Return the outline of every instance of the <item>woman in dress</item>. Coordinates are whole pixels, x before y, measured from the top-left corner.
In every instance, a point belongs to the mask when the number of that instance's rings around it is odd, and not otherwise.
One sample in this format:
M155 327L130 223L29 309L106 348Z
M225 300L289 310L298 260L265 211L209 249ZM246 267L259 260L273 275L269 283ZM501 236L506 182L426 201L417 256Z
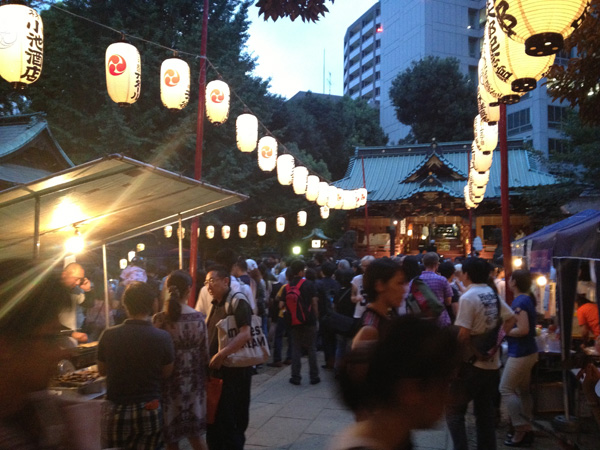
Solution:
M532 416L533 403L530 391L530 382L532 369L538 359L538 348L535 340L536 332L535 328L536 320L535 298L531 292L532 281L531 274L526 270L516 270L512 274L508 284L515 296L511 306L517 319L514 327L507 334L508 348L508 358L502 376L499 389L505 402L514 432L505 442L506 447L530 447L533 441L533 432L529 420Z
M174 373L163 383L162 401L164 417L164 434L167 450L179 449L178 442L186 437L194 450L206 450L206 387L208 360L208 341L204 315L190 307L187 303L192 283L191 275L178 269L170 274L166 283L169 294L167 310L156 314L153 319L154 325L169 332L173 338L175 349Z

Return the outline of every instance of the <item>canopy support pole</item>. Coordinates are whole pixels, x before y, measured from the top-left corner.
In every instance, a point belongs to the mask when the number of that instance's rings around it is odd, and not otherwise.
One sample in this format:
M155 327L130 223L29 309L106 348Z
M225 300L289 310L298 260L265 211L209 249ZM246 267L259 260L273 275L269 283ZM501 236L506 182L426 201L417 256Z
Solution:
M178 216L178 236L179 258L179 269L182 270L183 268L183 242L182 221L182 217L180 213Z
M34 239L33 258L37 260L40 255L40 222L41 204L40 197L36 195L35 199L34 222Z
M365 229L367 248L367 254L370 254L370 230L369 225L368 204L368 200L364 207L365 215ZM366 191L366 181L364 165L364 158L361 158L362 172L363 183L363 187Z
M107 260L106 245L104 242L102 246L103 266L103 271L104 293L104 297L105 319L105 328L109 328L110 324L110 309L109 298L108 281Z
M506 104L500 103L500 118L498 126L498 131L501 162L501 200L502 222L502 242L503 264L505 272L505 280L509 281L512 271L511 242L510 241L511 234L510 229L510 213L509 190L508 148L507 141ZM511 304L513 299L512 291L506 288L506 303Z

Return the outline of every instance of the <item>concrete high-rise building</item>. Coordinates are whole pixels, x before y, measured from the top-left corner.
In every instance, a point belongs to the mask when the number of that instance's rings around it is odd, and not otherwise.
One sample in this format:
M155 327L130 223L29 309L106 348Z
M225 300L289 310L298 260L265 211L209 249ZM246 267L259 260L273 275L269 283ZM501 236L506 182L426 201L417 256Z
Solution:
M486 15L485 0L382 0L374 5L347 29L344 41L344 94L356 98L361 97L372 101L380 110L380 124L390 139L389 144L394 145L408 134L411 128L398 122L389 94L393 81L398 74L410 67L411 63L428 56L453 57L458 59L461 71L477 85L477 71ZM551 101L541 80L538 84L538 88L522 97L520 102L507 108L507 128L509 137L525 139L534 148L547 154L561 149L563 143L560 131L560 122L567 108Z

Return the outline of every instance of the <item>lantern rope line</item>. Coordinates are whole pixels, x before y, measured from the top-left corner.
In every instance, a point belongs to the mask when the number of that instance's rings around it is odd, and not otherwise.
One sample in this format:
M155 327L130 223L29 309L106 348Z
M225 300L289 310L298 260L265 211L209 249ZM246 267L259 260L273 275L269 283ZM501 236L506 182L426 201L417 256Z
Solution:
M221 80L226 80L212 62L206 57L200 55L171 48L163 45L116 29L88 18L69 11L53 4L51 7L57 10L107 29L124 37L143 42L182 55L187 55L199 59L205 59L208 64ZM321 180L331 184L330 180L318 174L309 168L306 163L286 146L280 142L264 123L258 117L246 103L241 98L234 89L230 87L230 91L244 107L247 112L253 114L257 119L261 127L265 130L266 134L273 137L277 142L279 146L283 149L282 154L286 153L291 155L300 163L307 168L310 174L318 176Z

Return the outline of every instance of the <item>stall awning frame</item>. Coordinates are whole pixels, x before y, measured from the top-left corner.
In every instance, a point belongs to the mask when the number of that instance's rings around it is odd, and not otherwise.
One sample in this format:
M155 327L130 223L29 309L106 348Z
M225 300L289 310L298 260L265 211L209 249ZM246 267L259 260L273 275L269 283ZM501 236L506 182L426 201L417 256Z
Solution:
M107 244L112 244L177 222L195 217L245 200L247 196L202 182L118 154L107 156L0 192L0 258L32 257L38 247L40 258L55 257L64 253L63 246L67 238L74 235L76 227L84 238L87 249L95 249Z

